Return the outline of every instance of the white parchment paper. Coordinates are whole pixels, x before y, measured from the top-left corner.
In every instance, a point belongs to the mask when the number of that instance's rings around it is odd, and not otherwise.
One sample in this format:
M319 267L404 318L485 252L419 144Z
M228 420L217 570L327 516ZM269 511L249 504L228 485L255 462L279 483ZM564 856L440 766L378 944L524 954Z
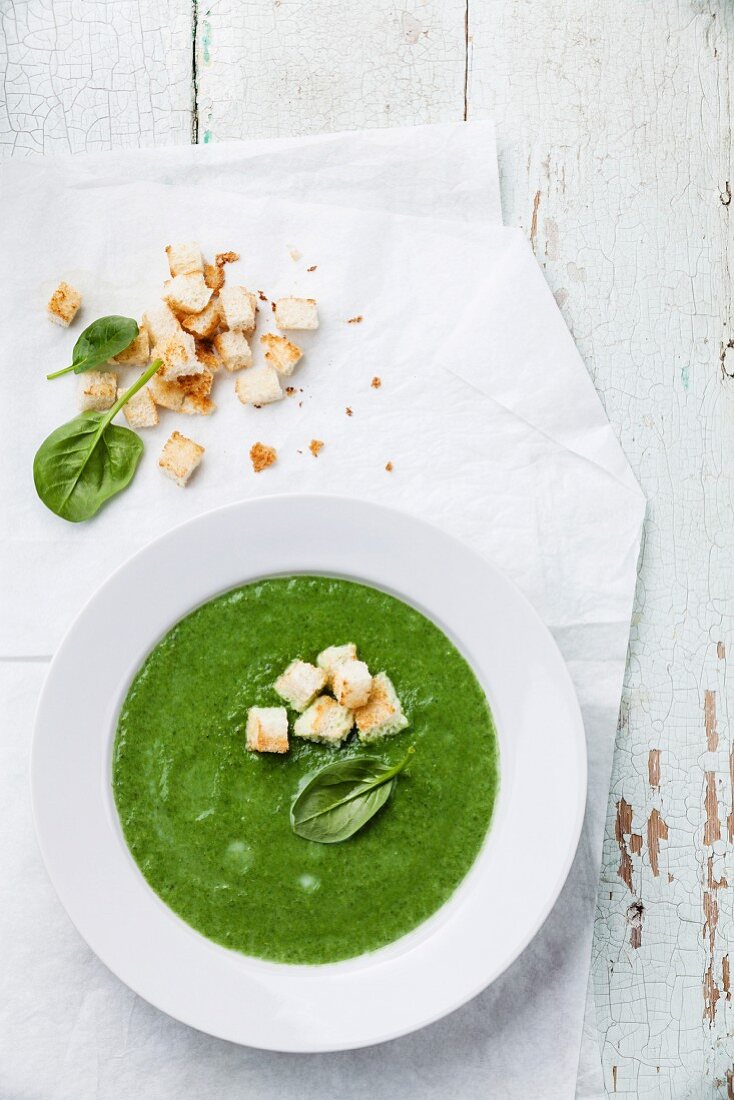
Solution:
M103 969L74 934L44 881L29 834L23 767L38 669L15 670L6 749L12 764L0 780L19 815L0 834L12 901L0 915L3 943L9 944L0 1014L0 1076L15 1097L296 1097L501 1098L570 1098L575 1092L589 967L594 902L644 503L542 275L521 233L498 226L497 174L490 126L479 124L401 132L93 157L2 166L0 239L12 277L5 291L12 319L2 350L4 395L0 423L8 457L0 474L12 521L0 539L0 653L9 656L50 654L84 600L116 565L162 530L219 504L263 493L325 490L378 500L428 518L481 550L518 583L551 628L567 661L583 708L589 751L589 798L585 829L570 878L543 930L509 972L472 1003L437 1025L380 1048L337 1055L283 1056L237 1048L191 1031L145 1005ZM132 488L86 525L70 526L47 512L35 498L31 476L32 453L49 430L75 413L75 378L46 383L46 371L63 364L82 326L101 313L139 314L161 292L166 242L195 237L209 253L234 248L243 258L227 275L273 297L292 292L319 298L322 327L302 340L307 354L293 379L297 394L260 411L239 405L231 375L216 379L214 417L189 418L163 413L161 427L145 433L146 453ZM186 491L163 478L156 465L161 444L174 427L207 446L204 462ZM51 327L42 315L47 293L64 276L84 293L84 315L69 333ZM258 439L278 447L278 465L253 475L246 451ZM312 437L326 442L318 459L307 450ZM259 331L273 330L268 307L263 307ZM532 852L519 853L532 876Z

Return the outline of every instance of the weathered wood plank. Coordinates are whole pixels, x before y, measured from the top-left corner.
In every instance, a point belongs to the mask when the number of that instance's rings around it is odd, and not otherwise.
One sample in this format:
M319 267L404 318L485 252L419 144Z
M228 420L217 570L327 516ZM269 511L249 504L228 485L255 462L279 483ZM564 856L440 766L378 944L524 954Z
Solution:
M730 5L665 0L591 7L581 0L470 5L469 117L493 116L498 125L505 218L525 228L650 502L610 804L595 946L594 970L607 1090L621 1096L731 1096L734 1057L727 944L734 936L734 879L722 867L731 856L732 742L728 719L734 688L726 673L726 650L734 647L733 531L730 469L734 458L732 350L721 368L731 338L731 72L734 11Z
M17 0L8 0L0 6L0 73L2 77L0 100L0 156L59 153L187 142L192 138L192 7L189 0Z
M410 0L398 10L386 0L366 4L358 0L324 0L306 5L290 0L264 4L256 0L217 0L199 8L197 43L197 81L199 112L199 140L296 135L323 131L446 121L463 117L466 67L464 0Z

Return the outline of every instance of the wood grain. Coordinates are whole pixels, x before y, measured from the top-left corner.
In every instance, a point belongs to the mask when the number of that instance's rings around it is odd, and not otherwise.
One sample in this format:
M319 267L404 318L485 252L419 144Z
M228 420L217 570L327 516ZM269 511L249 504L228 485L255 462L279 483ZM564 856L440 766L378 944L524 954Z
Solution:
M720 869L731 856L731 834L723 840L721 824L732 806L730 710L733 697L725 658L734 626L732 488L734 349L732 345L731 84L734 8L725 4L661 2L598 5L552 2L472 5L469 113L490 115L498 124L506 221L524 226L647 497L649 506L611 793L594 954L595 989L608 1093L627 1097L726 1097L731 1089L734 1053L726 946L734 934L732 892ZM642 850L629 842L632 821L645 824Z

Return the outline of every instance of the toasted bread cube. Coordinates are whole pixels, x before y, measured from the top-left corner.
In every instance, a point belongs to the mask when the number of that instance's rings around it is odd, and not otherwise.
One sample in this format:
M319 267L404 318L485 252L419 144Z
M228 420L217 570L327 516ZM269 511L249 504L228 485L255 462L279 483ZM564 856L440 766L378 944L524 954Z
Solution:
M332 682L334 694L338 702L351 710L355 710L366 705L370 697L372 685L372 676L366 663L356 659L346 659L338 663L333 674Z
M180 376L201 373L204 369L196 356L195 337L179 328L178 334L168 338L155 346L152 353L154 357L161 359L163 364L159 373L167 380L172 380Z
M309 663L296 659L288 667L275 682L274 689L295 711L303 712L326 685L326 675L323 670Z
M81 295L68 283L61 281L47 304L47 313L51 321L64 327L69 327L82 303Z
M317 657L317 665L325 671L327 675L327 683L331 686L333 679L333 675L338 664L344 660L357 658L357 646L353 643L347 643L343 645L326 647Z
M244 405L251 404L257 407L283 399L283 394L277 372L269 366L251 367L238 376L235 387L238 398Z
M265 348L265 360L280 374L285 377L292 375L294 368L302 357L303 351L285 337L269 333L260 336L260 342Z
M173 311L188 314L197 314L204 310L211 298L213 292L206 285L203 274L185 274L179 275L165 283L163 298Z
M408 720L403 713L401 704L391 681L385 673L381 672L373 678L372 688L368 702L354 713L359 739L363 742L370 742L399 732L408 726Z
M228 331L220 333L214 337L213 345L224 366L228 371L232 372L252 366L252 352L245 336L241 331Z
M180 322L183 329L200 339L209 339L216 333L220 325L221 313L218 298L214 296L201 312L193 314L181 314Z
M145 326L141 326L138 335L135 339L127 348L112 359L113 364L124 366L146 366L151 360L149 335Z
M180 275L203 274L204 270L204 263L199 245L195 242L186 242L179 244L166 246L166 250L171 276L175 278Z
M254 331L256 321L257 301L256 295L242 286L222 287L219 298L223 323L229 331L241 331L248 334Z
M220 370L222 366L221 360L212 346L209 342L205 341L195 340L195 349L196 357L200 365L213 374Z
M129 399L123 407L124 414L130 427L135 429L158 426L159 418L157 408L149 387L145 386Z
M325 744L338 745L348 737L354 725L354 714L330 696L321 696L297 718L294 724L294 735L300 738Z
M181 332L181 327L177 318L170 308L163 302L146 311L143 315L143 324L149 335L150 346L154 349L157 345L161 344L170 338L175 337Z
M205 263L204 268L204 279L207 286L216 293L222 289L225 283L225 277L223 269L220 265Z
M316 330L319 324L318 317L317 304L316 299L291 297L285 297L276 301L274 314L277 327L282 330Z
M110 409L115 402L117 394L117 378L114 372L90 370L82 374L79 403L81 411L104 411Z
M287 711L285 707L251 707L248 711L246 727L246 747L248 751L277 753L282 754L287 752L289 748Z
M186 485L191 475L201 461L206 448L204 448L175 430L165 444L158 463L163 472L181 487Z
M209 371L205 370L198 374L180 376L170 381L157 373L151 378L150 387L153 399L158 406L189 415L210 415L216 407L210 396L214 377Z

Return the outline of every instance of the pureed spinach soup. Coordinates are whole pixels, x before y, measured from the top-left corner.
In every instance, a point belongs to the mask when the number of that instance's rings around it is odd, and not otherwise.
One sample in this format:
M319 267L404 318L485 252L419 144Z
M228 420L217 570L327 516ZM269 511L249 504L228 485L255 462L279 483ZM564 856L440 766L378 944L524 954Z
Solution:
M324 964L372 951L401 937L434 913L453 893L476 858L489 826L498 783L496 739L488 703L468 664L440 629L420 613L388 594L347 580L304 576L263 580L226 593L187 615L158 643L136 675L121 709L113 755L113 790L126 841L148 884L177 914L206 937L251 956L287 963ZM353 735L339 748L295 739L290 711L290 751L285 755L247 752L244 743L248 707L284 705L271 685L295 657L312 662L324 647L354 642L373 673L384 670L392 681L411 725L400 733L363 746ZM308 777L326 764L348 756L375 755L391 765L400 762L412 745L416 748L385 806L355 835L340 843L322 844L295 835L289 817L291 803Z

